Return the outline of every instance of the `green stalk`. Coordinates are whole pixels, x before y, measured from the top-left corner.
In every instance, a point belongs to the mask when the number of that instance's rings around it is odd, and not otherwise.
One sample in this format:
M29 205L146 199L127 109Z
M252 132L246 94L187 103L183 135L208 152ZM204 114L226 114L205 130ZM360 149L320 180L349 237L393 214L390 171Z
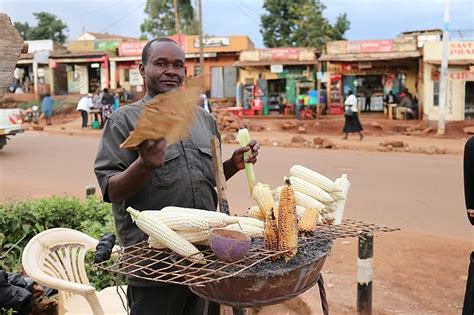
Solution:
M251 163L245 163L245 171L247 179L250 192L251 196L252 195L253 189L256 183L255 178L255 174L253 168L253 164ZM251 140L248 130L245 128L239 130L237 138L241 147L245 147L248 146ZM248 159L250 155L251 151L250 151L243 153L244 159L244 161Z

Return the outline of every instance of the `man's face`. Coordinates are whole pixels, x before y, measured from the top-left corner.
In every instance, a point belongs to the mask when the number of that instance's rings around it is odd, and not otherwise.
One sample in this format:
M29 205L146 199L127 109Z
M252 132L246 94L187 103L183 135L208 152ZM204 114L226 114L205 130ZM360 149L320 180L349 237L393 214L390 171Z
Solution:
M179 46L172 42L154 42L150 48L150 53L146 65L140 64L140 72L145 81L148 93L151 96L167 92L180 86L184 80L185 74L185 70L184 66L185 62L185 55L183 51Z

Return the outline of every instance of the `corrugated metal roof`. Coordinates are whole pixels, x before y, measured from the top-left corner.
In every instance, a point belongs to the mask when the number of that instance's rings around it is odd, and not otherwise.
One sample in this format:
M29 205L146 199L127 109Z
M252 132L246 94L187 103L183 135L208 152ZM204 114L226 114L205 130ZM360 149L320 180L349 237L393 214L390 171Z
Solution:
M397 52L375 53L349 54L342 54L324 55L319 58L319 61L368 61L387 60L391 60L413 58L418 58L422 56L421 52L415 51L409 52Z
M278 60L276 61L239 61L235 62L232 66L237 67L250 67L259 66L278 65L314 65L318 64L318 60L308 61L302 61L294 60L282 61Z
M90 57L101 57L108 54L106 53L108 52L100 51L95 51L91 52L76 52L56 53L51 53L50 58L60 59L61 58L74 58L79 57L77 58Z

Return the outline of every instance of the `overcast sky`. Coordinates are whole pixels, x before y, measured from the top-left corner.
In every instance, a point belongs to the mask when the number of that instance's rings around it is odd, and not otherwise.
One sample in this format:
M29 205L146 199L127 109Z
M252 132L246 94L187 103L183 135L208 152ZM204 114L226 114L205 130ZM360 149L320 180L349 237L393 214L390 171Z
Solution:
M43 11L51 12L67 23L69 27L68 39L72 40L78 37L83 29L93 32L105 32L134 37L140 37L140 25L145 17L144 10L146 0L0 0L0 11L6 13L15 21L35 23L32 13ZM339 14L346 12L351 23L351 28L346 34L347 38L352 40L363 39L383 39L396 37L400 32L414 30L437 28L442 28L443 20L444 0L322 0L327 7L323 14L333 23ZM253 41L257 47L263 47L262 37L260 33L260 15L264 12L262 8L263 0L202 0L204 16L204 32L213 35L248 35ZM465 29L474 29L474 0L451 0L450 30Z

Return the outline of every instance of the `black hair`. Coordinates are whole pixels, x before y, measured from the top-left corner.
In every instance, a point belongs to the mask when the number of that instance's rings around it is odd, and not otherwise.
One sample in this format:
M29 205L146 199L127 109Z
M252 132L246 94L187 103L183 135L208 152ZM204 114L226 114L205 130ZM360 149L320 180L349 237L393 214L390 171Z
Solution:
M353 93L350 89L348 92L348 95L352 95Z
M109 91L109 89L108 88L104 88L103 91L104 93L108 93Z
M147 63L148 59L149 59L151 46L156 42L170 42L175 44L178 45L178 43L172 39L166 37L162 37L160 38L156 38L150 41L145 45L143 49L142 54L141 60L144 65Z

